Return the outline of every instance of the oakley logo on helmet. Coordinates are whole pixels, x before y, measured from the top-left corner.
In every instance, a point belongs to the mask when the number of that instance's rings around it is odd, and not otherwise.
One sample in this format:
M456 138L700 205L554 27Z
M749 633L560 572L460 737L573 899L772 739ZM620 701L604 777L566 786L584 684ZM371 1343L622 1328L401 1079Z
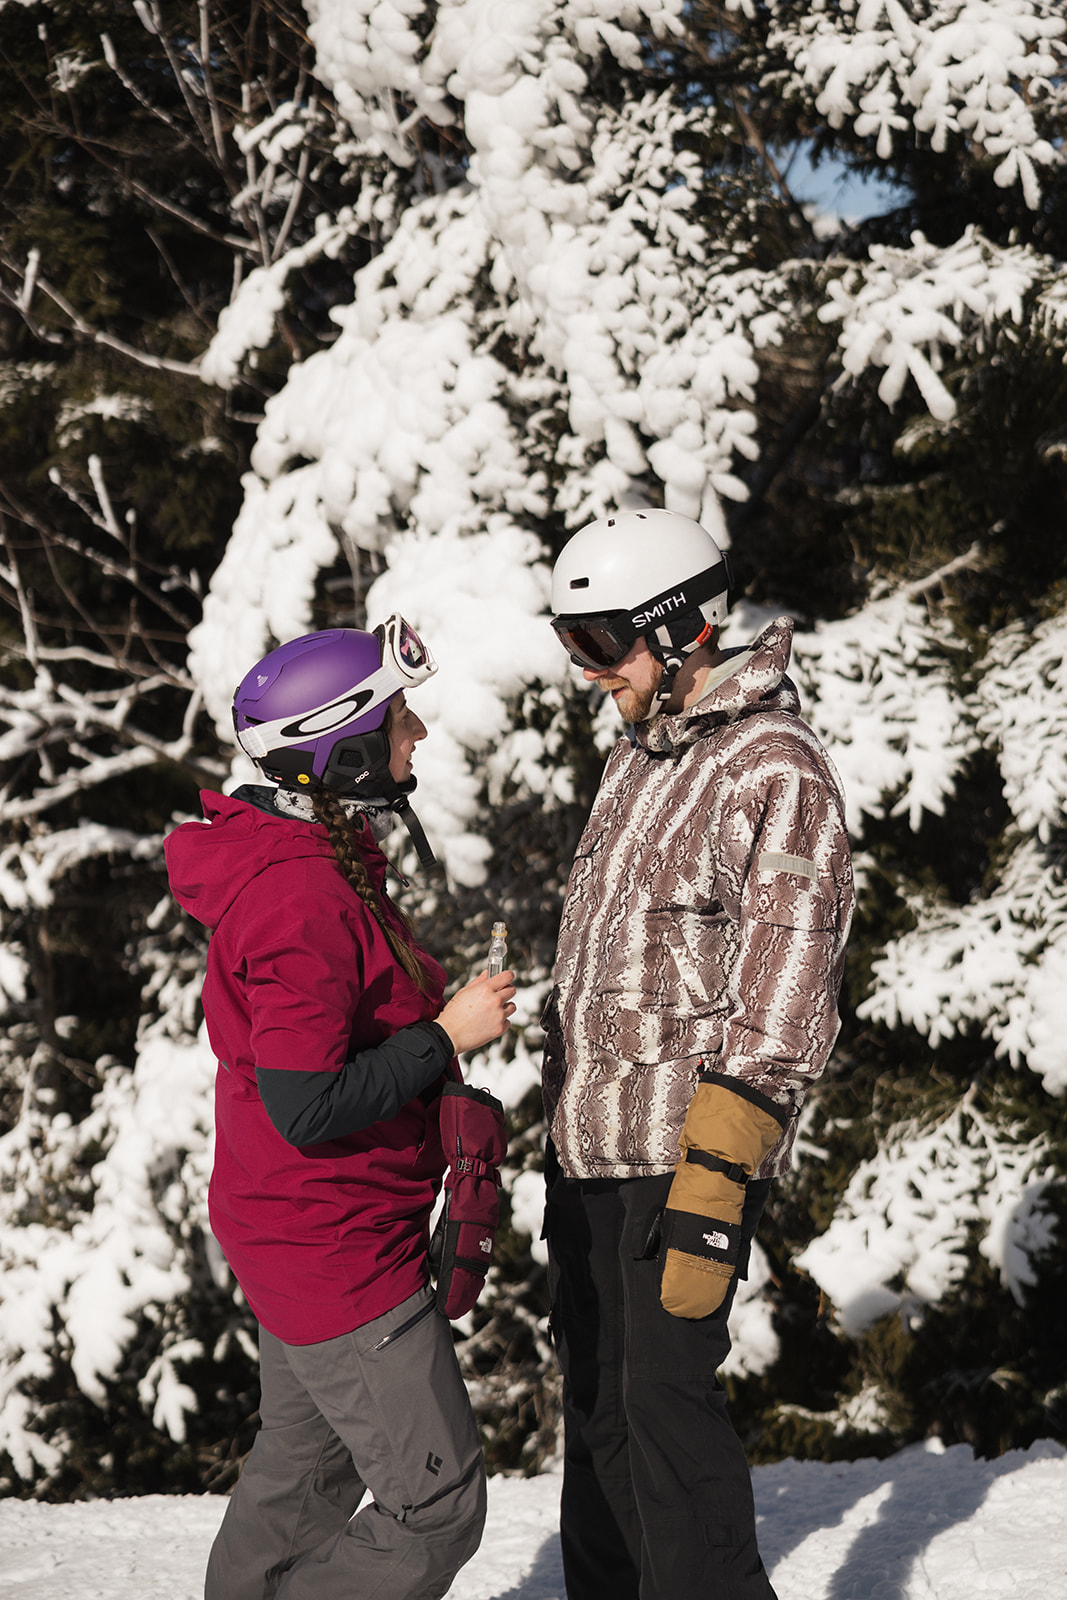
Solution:
M312 712L290 723L281 730L281 737L288 739L310 739L344 725L353 720L362 708L374 698L372 690L361 690L346 696L330 705L316 709Z

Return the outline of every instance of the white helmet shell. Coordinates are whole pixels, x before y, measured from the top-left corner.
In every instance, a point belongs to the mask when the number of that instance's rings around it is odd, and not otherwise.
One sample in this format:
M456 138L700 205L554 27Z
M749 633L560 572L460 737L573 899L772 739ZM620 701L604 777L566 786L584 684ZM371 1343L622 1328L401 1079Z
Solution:
M721 549L702 525L684 515L657 508L620 511L590 523L571 538L557 560L552 575L551 608L556 616L628 611L639 621L640 609L674 587L684 584L722 563ZM728 611L728 582L724 572L721 589L694 607L712 627L721 627ZM656 618L648 617L649 630L654 630Z

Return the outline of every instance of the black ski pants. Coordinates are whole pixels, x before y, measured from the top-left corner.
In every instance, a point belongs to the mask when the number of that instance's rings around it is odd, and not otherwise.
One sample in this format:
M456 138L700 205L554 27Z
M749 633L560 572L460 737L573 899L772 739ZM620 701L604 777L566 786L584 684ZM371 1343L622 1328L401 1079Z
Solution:
M561 1539L568 1600L775 1600L758 1552L750 1475L743 1449L727 1415L726 1395L716 1373L731 1347L726 1323L733 1291L721 1311L701 1320L677 1319L662 1308L659 1298L661 1268L655 1225L671 1183L670 1175L617 1181L555 1179L549 1191L546 1215L553 1331L563 1375L565 1446L561 1515ZM749 1184L742 1227L741 1272L769 1191L769 1182Z

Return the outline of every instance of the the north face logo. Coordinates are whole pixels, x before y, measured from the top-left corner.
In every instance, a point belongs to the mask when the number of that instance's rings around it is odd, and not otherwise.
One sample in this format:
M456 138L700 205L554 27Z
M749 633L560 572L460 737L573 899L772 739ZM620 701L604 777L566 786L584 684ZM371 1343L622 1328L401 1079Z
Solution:
M479 1240L478 1248L486 1255L491 1255L493 1246L493 1240L490 1235Z
M728 1246L728 1239L722 1233L716 1232L711 1233L704 1233L702 1237L705 1243L712 1249L726 1249Z

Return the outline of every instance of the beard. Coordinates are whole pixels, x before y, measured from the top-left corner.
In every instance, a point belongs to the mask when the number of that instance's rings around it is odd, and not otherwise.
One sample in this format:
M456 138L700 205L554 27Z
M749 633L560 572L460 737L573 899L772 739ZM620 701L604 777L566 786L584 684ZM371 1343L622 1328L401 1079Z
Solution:
M606 678L598 681L598 687L610 695L616 690L624 690L615 699L615 705L623 721L628 724L636 724L648 720L663 674L663 664L656 661L652 682L645 687L635 688L628 680L621 678Z

